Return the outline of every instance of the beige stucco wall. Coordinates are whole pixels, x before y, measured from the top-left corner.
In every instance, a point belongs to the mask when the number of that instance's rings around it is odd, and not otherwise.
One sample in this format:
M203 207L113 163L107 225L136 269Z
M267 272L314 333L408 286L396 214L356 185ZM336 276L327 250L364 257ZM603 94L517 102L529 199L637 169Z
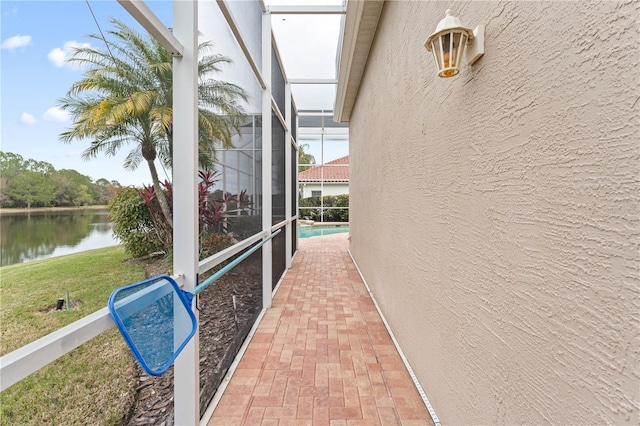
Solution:
M385 5L350 122L351 251L443 424L639 424L640 200L640 96L639 3L387 1ZM465 67L456 79L437 79L432 58L422 45L449 6L469 25L486 24L486 55L472 68Z

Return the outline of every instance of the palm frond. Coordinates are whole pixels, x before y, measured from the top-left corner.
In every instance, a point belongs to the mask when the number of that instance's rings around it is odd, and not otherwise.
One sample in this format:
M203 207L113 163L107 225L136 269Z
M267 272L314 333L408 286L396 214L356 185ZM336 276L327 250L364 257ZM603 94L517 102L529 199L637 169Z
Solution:
M89 146L83 153L84 160L94 158L98 155L114 155L126 145L133 146L124 163L125 169L136 169L144 160L148 162L157 159L166 167L170 168L173 138L173 59L170 53L154 39L145 34L141 34L121 21L112 20L113 29L107 32L109 50L82 46L73 49L69 62L82 65L85 70L81 79L72 84L65 96L58 101L59 106L70 113L73 125L59 135L60 142L68 143L75 139L89 139ZM199 87L198 92L199 160L201 166L212 166L217 148L232 148L234 134L238 133L245 116L241 104L249 99L243 89L232 84L216 80L212 77L231 63L231 58L215 53L213 43L207 42L199 44L200 59L198 66ZM101 36L91 35L92 39L103 41Z

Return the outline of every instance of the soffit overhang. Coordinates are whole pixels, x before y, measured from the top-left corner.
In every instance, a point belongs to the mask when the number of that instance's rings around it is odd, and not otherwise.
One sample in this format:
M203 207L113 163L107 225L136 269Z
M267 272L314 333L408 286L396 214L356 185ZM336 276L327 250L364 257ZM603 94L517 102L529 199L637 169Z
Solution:
M384 4L384 0L349 0L347 4L344 29L338 74L338 83L334 108L334 121L341 123L348 123L358 92L367 62L369 54L376 32L380 15Z

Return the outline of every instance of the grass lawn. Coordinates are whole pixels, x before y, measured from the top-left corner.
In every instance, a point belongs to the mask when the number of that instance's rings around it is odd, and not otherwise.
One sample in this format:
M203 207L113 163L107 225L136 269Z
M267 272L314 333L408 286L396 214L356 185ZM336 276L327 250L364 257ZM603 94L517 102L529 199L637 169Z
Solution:
M121 247L116 246L65 256L8 266L0 268L0 354L4 355L106 306L110 294L115 288L144 279L144 272L141 268L123 263L126 256ZM9 388L0 394L0 423L5 425L78 424L119 424L133 400L134 392L135 362L118 331L113 328ZM57 299L66 297L68 291L71 309L55 310Z

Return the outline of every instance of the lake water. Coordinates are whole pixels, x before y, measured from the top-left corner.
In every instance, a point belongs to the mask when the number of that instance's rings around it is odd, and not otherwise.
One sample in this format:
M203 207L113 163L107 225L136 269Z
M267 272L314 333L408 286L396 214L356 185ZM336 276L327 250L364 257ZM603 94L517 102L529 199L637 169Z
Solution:
M82 210L47 212L13 213L0 215L0 267L8 265L80 252L87 250L112 246L118 244L113 235L113 226L109 219L106 210L88 210Z

